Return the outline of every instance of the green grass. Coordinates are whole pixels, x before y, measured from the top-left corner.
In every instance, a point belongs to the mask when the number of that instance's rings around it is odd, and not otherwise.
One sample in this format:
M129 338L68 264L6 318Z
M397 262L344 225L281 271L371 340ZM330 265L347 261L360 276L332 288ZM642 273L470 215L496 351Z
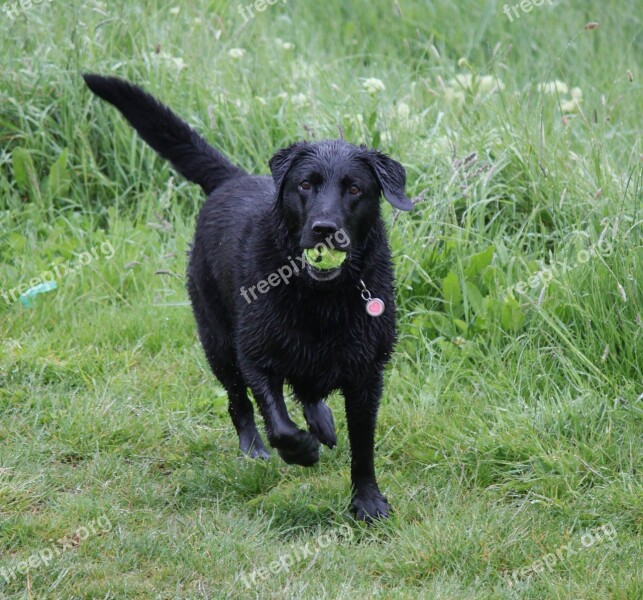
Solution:
M641 13L636 0L545 3L510 23L499 1L438 2L371 0L276 3L245 24L235 2L55 1L35 4L14 21L0 10L0 292L14 289L66 260L77 266L94 249L88 264L58 279L58 290L37 297L30 309L0 296L0 569L12 570L34 555L34 567L6 582L0 574L0 598L503 598L638 599L643 595L641 537L643 498L641 480L643 330ZM349 515L349 455L341 396L332 396L340 443L312 469L287 466L276 458L261 464L240 458L222 387L212 377L198 342L183 283L187 249L202 196L144 146L117 112L90 95L79 76L84 71L119 74L143 85L182 115L238 164L264 174L272 151L295 139L337 137L380 147L408 167L408 191L418 202L411 215L385 209L397 270L400 340L387 374L377 436L377 465L381 486L396 510L391 519L367 529ZM295 563L248 588L243 581L279 560ZM526 571L567 544L575 551L542 572ZM319 550L319 535L331 535L325 549L299 559L307 547ZM568 85L551 94L538 85L557 80ZM367 78L381 79L385 88L369 93ZM579 106L573 103L572 88L583 91ZM38 560L49 551L55 555L47 566Z

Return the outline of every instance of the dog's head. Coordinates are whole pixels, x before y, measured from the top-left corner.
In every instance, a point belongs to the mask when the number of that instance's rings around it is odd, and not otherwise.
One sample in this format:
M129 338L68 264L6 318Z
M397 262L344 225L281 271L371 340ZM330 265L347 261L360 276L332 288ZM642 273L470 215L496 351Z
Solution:
M401 210L412 210L413 204L405 195L406 174L402 165L378 151L356 146L340 140L316 142L299 142L276 152L269 162L276 188L278 207L282 213L291 238L301 250L311 249L321 244L329 248L346 252L349 261L351 248L360 246L380 215L379 202L382 195L395 207ZM307 274L315 281L332 281L340 275L345 263L333 268L320 269L307 262Z

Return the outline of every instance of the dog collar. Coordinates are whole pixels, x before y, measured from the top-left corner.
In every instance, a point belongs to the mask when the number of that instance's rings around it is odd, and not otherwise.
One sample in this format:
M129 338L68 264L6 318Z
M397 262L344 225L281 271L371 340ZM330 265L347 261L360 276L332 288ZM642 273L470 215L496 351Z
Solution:
M365 303L365 309L368 315L372 317L378 317L382 315L385 309L385 304L383 300L377 297L373 298L371 293L366 286L363 280L360 279L358 288L361 292L361 297Z

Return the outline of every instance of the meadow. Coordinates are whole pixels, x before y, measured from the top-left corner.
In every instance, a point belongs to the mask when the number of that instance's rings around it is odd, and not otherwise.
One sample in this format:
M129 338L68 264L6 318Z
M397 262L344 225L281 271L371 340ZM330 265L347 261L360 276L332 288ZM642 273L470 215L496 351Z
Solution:
M294 0L265 1L59 0L0 2L0 598L221 598L638 599L643 597L641 442L643 415L643 275L642 14L637 0L566 1ZM369 527L354 521L349 510L349 452L342 396L331 396L340 443L312 468L286 466L276 455L259 463L240 456L223 389L213 378L199 344L184 284L186 257L202 195L145 146L120 115L91 95L80 78L83 71L117 75L137 82L174 109L235 162L253 173L267 173L270 154L297 139L337 138L380 148L405 165L415 211L403 214L383 205L397 273L399 343L388 370L378 425L376 459L380 485L395 510L391 518ZM58 286L22 304L18 296L48 278ZM302 425L301 410L289 399L291 414Z

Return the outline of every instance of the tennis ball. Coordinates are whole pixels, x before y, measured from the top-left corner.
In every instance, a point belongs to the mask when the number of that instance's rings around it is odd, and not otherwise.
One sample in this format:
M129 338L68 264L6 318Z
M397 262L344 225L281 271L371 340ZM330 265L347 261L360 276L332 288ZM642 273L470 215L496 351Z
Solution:
M304 255L307 262L311 265L322 270L329 270L337 268L343 263L346 258L346 252L338 251L340 250L331 249L325 246L317 246L316 248L306 249Z

